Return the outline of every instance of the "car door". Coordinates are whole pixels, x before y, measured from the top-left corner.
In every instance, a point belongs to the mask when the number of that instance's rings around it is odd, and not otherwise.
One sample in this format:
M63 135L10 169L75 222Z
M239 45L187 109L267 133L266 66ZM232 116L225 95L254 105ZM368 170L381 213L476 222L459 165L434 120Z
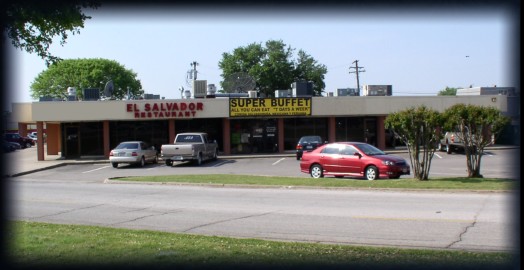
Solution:
M361 166L361 160L359 155L354 155L359 152L356 148L351 145L347 145L340 149L339 155L340 153L340 157L341 158L337 159L339 172L343 173L358 174L359 174Z
M340 147L337 145L330 145L321 150L318 162L320 163L325 171L331 173L336 173L340 171L338 167L339 165L338 159L340 158L339 151Z

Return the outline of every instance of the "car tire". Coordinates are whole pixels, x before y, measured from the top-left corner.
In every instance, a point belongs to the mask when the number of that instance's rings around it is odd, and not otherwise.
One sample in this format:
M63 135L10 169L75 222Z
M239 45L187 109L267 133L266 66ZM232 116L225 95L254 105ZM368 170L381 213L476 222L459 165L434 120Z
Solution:
M142 155L142 157L139 164L140 167L144 167L145 165L145 159Z
M296 156L296 160L300 160L301 158L301 157L298 153Z
M153 163L156 164L158 163L158 155L155 155L154 160L153 158Z
M374 180L378 179L379 173L377 167L376 167L372 165L372 166L367 167L365 171L365 175L366 179L371 181Z
M118 167L118 163L111 163L111 164L113 168L117 168Z
M200 166L202 163L202 154L200 154L202 153L198 154L198 156L195 162L195 165Z
M451 146L448 144L446 144L446 152L447 154L451 154L452 152Z
M169 159L165 160L166 167L167 166L171 167L173 165L173 161Z
M218 149L214 152L212 160L214 161L217 160L218 156Z
M321 165L317 164L316 164L311 167L310 172L311 177L316 178L314 179L322 178L324 177L323 173L323 169Z
M30 148L32 146L31 143L27 142L25 146L27 147L25 148Z
M442 143L438 143L437 146L437 151L441 152L442 151L444 150L443 147Z

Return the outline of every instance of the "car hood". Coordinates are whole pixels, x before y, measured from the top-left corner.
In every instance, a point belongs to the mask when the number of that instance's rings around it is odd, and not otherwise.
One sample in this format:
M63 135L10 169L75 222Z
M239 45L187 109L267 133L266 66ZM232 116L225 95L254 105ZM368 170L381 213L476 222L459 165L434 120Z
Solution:
M407 161L403 158L398 156L392 155L374 155L376 156L371 156L377 158L381 160L385 160L395 162L405 162Z

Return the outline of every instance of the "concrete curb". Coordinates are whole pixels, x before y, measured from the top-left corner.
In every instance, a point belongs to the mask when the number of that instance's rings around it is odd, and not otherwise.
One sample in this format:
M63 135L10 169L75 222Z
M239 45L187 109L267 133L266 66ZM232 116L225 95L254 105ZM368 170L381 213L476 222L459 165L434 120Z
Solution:
M382 188L348 187L329 187L307 186L288 186L266 185L233 184L203 183L172 182L157 182L135 181L120 181L119 178L126 178L124 177L115 177L113 178L108 178L103 181L104 184L134 184L157 185L191 186L221 188L238 188L261 189L277 189L310 190L346 190L373 191L396 192L419 192L456 193L501 193L516 192L513 190L475 190L453 189L417 189L395 188Z

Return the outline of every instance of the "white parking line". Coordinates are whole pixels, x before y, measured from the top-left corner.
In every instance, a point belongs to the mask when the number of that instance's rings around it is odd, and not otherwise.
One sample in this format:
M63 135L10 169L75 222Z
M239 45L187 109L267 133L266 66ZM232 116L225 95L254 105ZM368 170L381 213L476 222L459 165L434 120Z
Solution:
M438 158L442 159L442 157L436 153L435 154Z
M87 171L81 172L84 173L88 173L99 170L111 167L109 166L105 166L103 167L102 167L95 169Z
M286 159L284 158L282 158L272 164L273 165L275 165L279 163L284 160Z

